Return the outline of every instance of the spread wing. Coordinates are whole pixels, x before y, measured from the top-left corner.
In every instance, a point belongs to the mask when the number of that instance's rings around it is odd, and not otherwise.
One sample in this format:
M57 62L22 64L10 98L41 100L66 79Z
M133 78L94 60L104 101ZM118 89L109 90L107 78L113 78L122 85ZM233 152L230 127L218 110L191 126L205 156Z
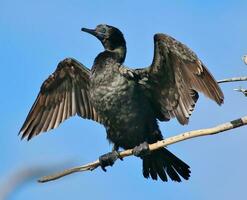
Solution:
M186 124L194 108L196 102L199 96L197 92L201 92L220 105L223 101L224 97L222 91L213 77L202 62L198 58L188 47L169 36L164 34L156 34L154 37L154 56L153 61L150 67L142 69L137 69L136 72L141 78L141 84L143 84L149 93L152 104L158 119L162 121L168 120L174 117L176 117L181 124Z
M27 137L28 140L42 132L45 132L60 126L58 125L71 116L77 114L81 117L94 120L100 123L100 119L92 105L89 98L89 81L90 71L83 65L76 60L72 58L67 58L59 63L55 72L46 79L42 85L39 93L23 125L20 131L22 138Z

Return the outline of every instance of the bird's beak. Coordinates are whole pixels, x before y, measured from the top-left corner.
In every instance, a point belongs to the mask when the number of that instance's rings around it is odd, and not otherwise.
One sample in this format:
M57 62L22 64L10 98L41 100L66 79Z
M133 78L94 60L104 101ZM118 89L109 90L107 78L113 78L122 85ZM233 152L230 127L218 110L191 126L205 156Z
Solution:
M98 35L95 29L82 28L81 31L86 32L94 36L97 36Z
M94 29L82 28L81 31L86 32L96 37L100 40L104 39L105 35L99 32Z

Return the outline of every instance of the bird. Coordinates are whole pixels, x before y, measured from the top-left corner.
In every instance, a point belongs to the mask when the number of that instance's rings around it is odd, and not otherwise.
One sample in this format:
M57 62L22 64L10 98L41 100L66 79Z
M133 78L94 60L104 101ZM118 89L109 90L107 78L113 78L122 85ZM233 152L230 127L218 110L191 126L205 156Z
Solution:
M39 94L30 110L24 123L19 132L22 138L29 140L35 136L55 128L69 117L77 115L83 118L93 120L105 126L107 138L113 146L112 151L99 157L101 168L105 171L107 166L112 166L119 156L119 149L133 149L133 154L142 160L142 172L144 177L166 182L170 179L176 182L189 179L191 171L190 166L173 154L166 148L150 151L149 145L163 139L158 123L176 118L181 125L187 124L201 92L220 106L224 100L223 93L212 75L203 63L191 49L181 42L166 34L158 33L154 34L154 54L152 62L148 67L134 69L124 65L127 50L124 35L118 28L105 24L99 24L93 29L84 28L80 30L97 38L105 49L97 55L90 70L74 58L66 58L58 63L56 70L45 80L41 86Z

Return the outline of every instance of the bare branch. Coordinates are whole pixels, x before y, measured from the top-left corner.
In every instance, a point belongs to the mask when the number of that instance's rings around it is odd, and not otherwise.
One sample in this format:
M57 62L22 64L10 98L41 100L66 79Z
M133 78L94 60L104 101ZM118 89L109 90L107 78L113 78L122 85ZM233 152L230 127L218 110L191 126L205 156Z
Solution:
M220 83L233 82L245 81L247 80L247 76L242 76L244 77L237 77L226 79L219 80L216 82ZM238 89L234 89L234 91L237 91L243 93L246 97L247 95L247 89L240 88ZM245 61L244 59L246 59L246 64L247 62L247 56L243 57L242 59Z
M220 83L233 82L246 81L247 80L247 76L242 76L244 77L237 77L226 79L219 80L216 82Z
M30 184L36 179L39 177L44 175L48 173L51 173L59 168L68 166L68 164L71 165L72 161L68 160L69 161L64 161L60 163L49 164L48 166L44 165L35 166L23 167L15 169L15 170L0 181L0 200L3 200L12 199L12 196L15 192L17 190L23 186L23 185Z
M246 125L247 123L247 116L243 117L223 124L221 124L211 128L205 129L196 130L183 133L166 139L149 145L150 150L152 151L169 145L189 139L201 136L211 135L222 132L242 126ZM62 172L52 175L43 177L38 181L42 183L58 179L67 175L77 172L87 171L91 171L95 169L100 166L99 161L99 160L94 161L88 164L69 169L65 170ZM130 150L126 150L119 153L119 158L122 158L133 155L132 150L133 149L128 149Z
M234 89L234 91L240 92L244 94L246 97L247 95L247 89L239 88L238 89Z
M7 180L2 183L0 183L0 200L9 199L12 193L20 186L31 181L31 180L40 176L42 176L42 174L51 172L52 171L41 167L30 167L32 168L22 169L21 169L17 171L5 179Z

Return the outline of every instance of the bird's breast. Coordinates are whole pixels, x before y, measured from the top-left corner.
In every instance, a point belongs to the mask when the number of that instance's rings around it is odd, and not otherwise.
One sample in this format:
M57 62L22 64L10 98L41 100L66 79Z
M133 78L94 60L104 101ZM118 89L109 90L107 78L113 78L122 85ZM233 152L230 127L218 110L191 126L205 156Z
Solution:
M156 122L149 102L145 97L141 89L135 81L127 78L116 70L106 70L100 73L95 74L91 77L90 94L91 101L96 111L102 119L107 131L107 136L109 140L120 146L124 148L130 148L144 141L145 134L157 128Z
M109 118L109 115L111 115L119 111L119 107L128 104L134 91L134 82L128 80L119 73L117 71L111 70L105 70L105 71L99 74L93 75L91 80L90 95L91 100L97 112L103 117L105 116Z

